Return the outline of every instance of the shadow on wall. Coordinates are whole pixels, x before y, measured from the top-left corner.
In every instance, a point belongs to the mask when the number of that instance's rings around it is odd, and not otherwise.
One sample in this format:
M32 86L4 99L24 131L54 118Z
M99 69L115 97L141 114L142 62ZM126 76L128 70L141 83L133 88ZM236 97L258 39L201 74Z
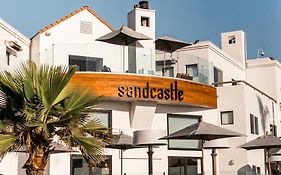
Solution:
M268 106L265 106L262 102L261 98L258 96L257 96L259 107L260 114L261 118L261 122L262 128L264 132L264 136L266 134L266 130L267 122L269 115L269 111Z
M253 175L252 167L251 166L247 164L247 165L244 166L238 169L237 174L238 175Z

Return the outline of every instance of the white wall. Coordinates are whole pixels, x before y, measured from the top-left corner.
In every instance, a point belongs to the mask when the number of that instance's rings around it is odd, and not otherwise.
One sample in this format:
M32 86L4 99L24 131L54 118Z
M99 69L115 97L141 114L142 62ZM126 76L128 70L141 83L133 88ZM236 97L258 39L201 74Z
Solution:
M244 32L242 31L234 31L230 32L226 32L221 34L221 38L222 50L223 51L228 54L234 59L242 66L245 66L246 60L246 37ZM234 38L235 40L235 42L231 44L229 42L230 38L231 39Z
M71 153L59 153L57 154L51 154L50 157L50 165L49 169L50 175L70 175L70 157Z
M129 57L130 61L128 63L128 70L133 73L138 73L140 69L141 70L143 69L144 70L144 74L146 74L151 73L148 71L153 71L154 75L155 73L155 43L154 45L155 37L155 10L138 8L134 8L129 14L128 12L128 26L136 31L145 35L151 38L151 40L138 41L142 47L130 47L129 50ZM148 17L149 19L149 25L148 27L144 26L141 25L141 17Z
M16 67L20 65L20 63L21 63L28 60L29 58L29 52L30 40L2 19L0 17L0 70L11 70ZM15 50L11 48L16 54L16 56L10 56L10 65L7 65L6 54L6 48L8 44L9 40L17 43L22 49L22 51L15 51Z
M243 84L239 85L222 87L217 88L218 92L218 112L227 111L233 111L234 117L234 125L221 125L221 121L218 125L224 128L233 130L242 134L247 135L247 137L235 138L229 139L231 147L230 149L222 150L218 151L220 156L219 159L220 170L225 172L230 171L235 171L244 165L249 164L250 166L255 165L261 168L262 173L264 169L263 160L263 150L250 151L246 151L238 147L246 142L250 141L264 134L262 124L265 120L265 131L269 132L269 125L274 123L273 122L272 100L250 87ZM252 114L258 118L259 126L259 135L251 134L250 125L250 114ZM229 165L229 160L234 160L234 165ZM278 104L274 103L274 107L276 108ZM264 110L269 112L264 115ZM275 109L275 116L277 115L277 111ZM263 120L263 115L267 119ZM219 116L220 119L220 113Z
M39 63L42 64L46 63L56 65L68 65L68 55L76 55L94 57L103 58L103 64L109 66L113 72L120 72L122 67L122 57L121 46L106 43L98 41L96 39L112 31L103 23L93 15L87 10L84 10L69 18L57 25L51 28L45 32L37 35L40 37L34 37L33 39L34 41L32 49L32 54L40 54L40 58ZM86 34L80 33L80 21L92 22L92 34ZM48 36L44 35L47 31L50 35Z
M209 74L209 84L213 83L214 77L213 67L217 68L223 72L223 81L232 81L232 79L237 80L245 80L245 68L241 65L234 59L225 53L215 45L208 41L204 41L198 43L194 45L189 46L179 50L175 53L174 53L172 57L177 59L178 61L177 65L175 65L177 72L184 73L186 72L186 65L191 64L197 63L199 71L203 71L200 69L203 69L204 74ZM175 74L176 76L176 71Z

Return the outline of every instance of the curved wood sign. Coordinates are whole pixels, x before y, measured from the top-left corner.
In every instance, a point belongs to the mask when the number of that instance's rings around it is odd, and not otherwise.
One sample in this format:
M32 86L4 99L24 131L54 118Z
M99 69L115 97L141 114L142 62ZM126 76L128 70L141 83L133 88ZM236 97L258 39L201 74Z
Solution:
M135 101L144 100L155 101L161 104L174 104L198 107L202 107L211 109L213 108L217 108L217 98L216 89L210 86L205 85L191 81L177 78L172 78L156 76L133 74L125 74L103 73L76 73L70 82L74 85L85 87L92 89L98 96L103 96L107 99L123 101Z

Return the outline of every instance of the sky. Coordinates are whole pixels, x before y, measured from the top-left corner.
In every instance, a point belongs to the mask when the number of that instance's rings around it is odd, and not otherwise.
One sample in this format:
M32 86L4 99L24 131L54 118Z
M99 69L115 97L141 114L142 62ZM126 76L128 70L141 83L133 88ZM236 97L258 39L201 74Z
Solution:
M248 59L255 58L258 56L257 50L261 48L265 53L264 57L273 57L281 61L281 0L149 0L150 8L156 10L156 36L158 37L165 34L184 41L191 42L198 40L209 40L221 48L220 39L220 33L229 31L242 30L246 33ZM1 0L0 7L0 17L16 28L27 37L31 37L41 29L50 24L76 10L86 5L96 12L102 18L116 29L127 23L127 13L133 9L133 6L139 2L138 0Z

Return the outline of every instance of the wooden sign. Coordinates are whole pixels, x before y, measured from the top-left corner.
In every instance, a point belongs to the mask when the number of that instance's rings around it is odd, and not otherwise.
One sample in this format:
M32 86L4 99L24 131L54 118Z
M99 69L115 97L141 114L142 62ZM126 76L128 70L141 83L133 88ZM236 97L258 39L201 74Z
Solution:
M102 96L109 100L132 101L137 101L144 100L155 101L161 104L175 104L198 107L202 107L211 109L217 107L217 98L216 89L210 86L183 79L166 77L154 76L149 75L129 74L101 73L76 73L70 82L75 86L86 87L92 89L97 95Z

